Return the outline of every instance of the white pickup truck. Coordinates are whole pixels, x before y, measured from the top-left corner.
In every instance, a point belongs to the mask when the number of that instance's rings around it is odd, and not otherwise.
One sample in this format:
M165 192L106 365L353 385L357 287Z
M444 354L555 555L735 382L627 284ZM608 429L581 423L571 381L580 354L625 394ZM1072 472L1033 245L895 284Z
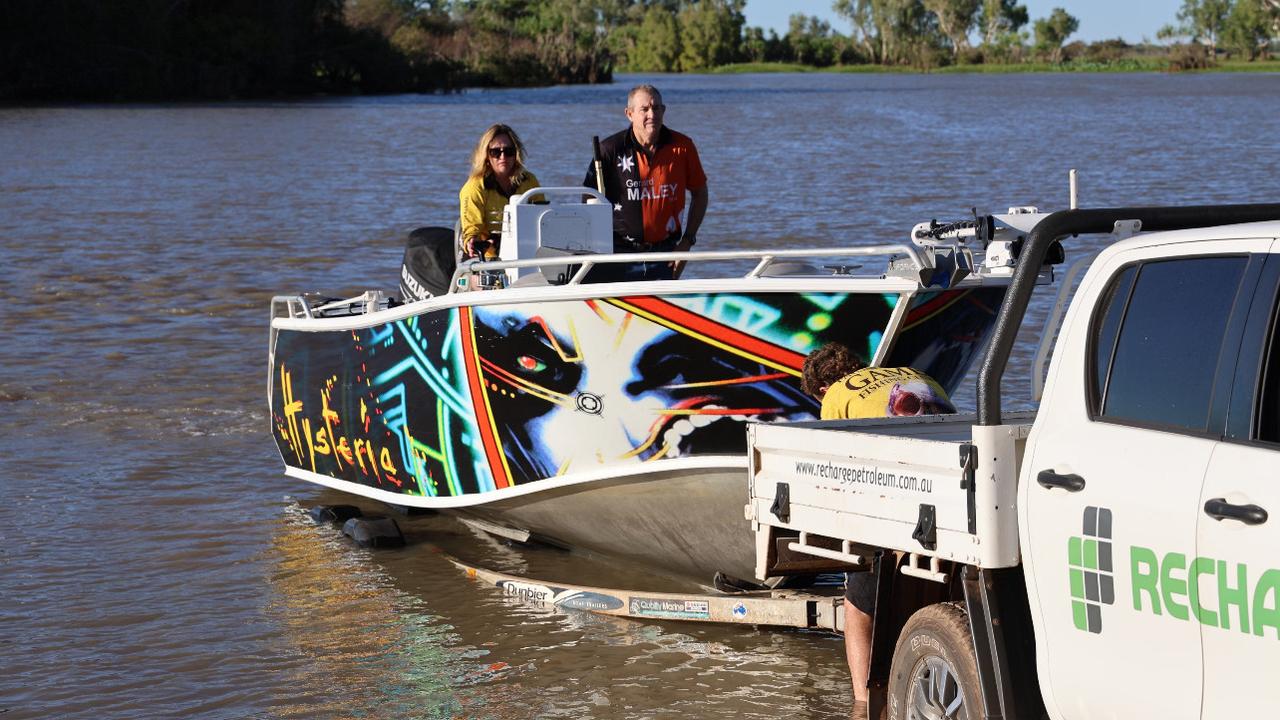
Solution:
M1064 211L1045 217L1029 235L980 373L976 415L752 425L750 429L751 496L747 511L756 531L760 579L812 568L815 557L880 568L869 684L891 718L1245 718L1280 714L1280 521L1280 502L1280 204ZM1140 226L1142 231L1099 252L1076 291L1057 337L1037 413L1002 414L1000 382L1047 247L1064 236Z

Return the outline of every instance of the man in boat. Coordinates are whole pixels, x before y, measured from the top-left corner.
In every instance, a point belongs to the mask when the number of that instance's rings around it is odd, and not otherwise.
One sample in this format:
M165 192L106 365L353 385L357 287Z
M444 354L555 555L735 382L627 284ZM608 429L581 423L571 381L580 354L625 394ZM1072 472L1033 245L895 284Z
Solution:
M869 367L844 345L832 342L822 346L807 356L802 367L801 389L821 403L821 419L844 419L942 414L954 413L955 409L941 386L926 374L911 368ZM872 618L875 608L877 578L873 572L846 573L844 638L854 700L852 718L867 718L868 683L871 641Z
M614 251L626 253L688 251L696 242L696 236L708 206L707 182L695 145L689 137L663 126L665 109L660 92L653 85L641 84L629 91L625 113L631 126L600 142L604 193L614 206ZM592 280L614 280L671 279L679 276L683 262L659 262L614 266L599 266L600 274L593 273ZM587 170L584 186L599 188L595 162ZM685 206L686 192L690 198L688 214L682 228L681 214Z

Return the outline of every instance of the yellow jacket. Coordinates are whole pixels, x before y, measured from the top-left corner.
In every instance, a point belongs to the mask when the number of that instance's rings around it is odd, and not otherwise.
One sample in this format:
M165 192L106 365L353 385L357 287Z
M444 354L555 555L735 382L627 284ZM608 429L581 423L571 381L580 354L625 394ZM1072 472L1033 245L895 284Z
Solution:
M495 180L490 176L485 178L470 178L459 191L461 234L462 238L496 239L501 234L503 209L511 196L503 193ZM524 170L511 195L517 195L540 185L536 177L528 171Z

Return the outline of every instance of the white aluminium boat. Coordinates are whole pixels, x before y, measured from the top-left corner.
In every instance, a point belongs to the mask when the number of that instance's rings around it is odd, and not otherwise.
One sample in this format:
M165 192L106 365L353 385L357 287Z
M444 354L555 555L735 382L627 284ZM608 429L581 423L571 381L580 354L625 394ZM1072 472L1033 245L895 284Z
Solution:
M509 208L503 260L457 267L448 293L402 304L378 291L334 302L293 295L272 300L269 398L274 433L289 476L396 505L437 509L483 520L493 526L709 582L715 572L750 578L754 561L753 535L742 511L747 498L744 422L792 421L816 418L819 405L799 389L805 354L829 341L840 341L878 365L916 367L953 392L989 336L1015 262L1017 241L1040 215L987 216L951 226L917 225L911 243L802 250L693 252L665 255L574 254L567 269L565 254L610 241L608 208L576 188L544 205L516 197ZM592 267L607 263L674 258L698 264L697 278L664 281L583 283ZM484 272L503 274L505 288L470 292L452 291ZM871 275L851 271L870 260L880 269Z

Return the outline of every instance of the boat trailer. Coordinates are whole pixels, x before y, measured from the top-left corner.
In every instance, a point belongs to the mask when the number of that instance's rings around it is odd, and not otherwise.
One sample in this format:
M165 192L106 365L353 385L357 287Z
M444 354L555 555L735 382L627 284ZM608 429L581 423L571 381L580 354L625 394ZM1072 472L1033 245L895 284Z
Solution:
M728 594L666 593L604 588L544 581L471 566L446 554L445 558L469 577L496 587L509 596L526 602L564 610L583 610L598 614L637 619L671 620L828 630L839 632L843 630L843 589L832 585L830 594L806 590L762 590Z
M437 547L437 551L451 564L471 578L493 586L514 599L562 611L577 610L632 619L671 620L824 630L843 632L843 587L811 587L804 590L780 589L747 590L728 593L677 593L605 588L541 580L499 572L467 564ZM319 505L307 511L314 523L337 525L343 534L362 548L400 548L407 543L396 521L384 515L366 515L357 507L349 505ZM493 532L488 524L466 519L465 523L483 532ZM504 538L528 540L501 533Z

